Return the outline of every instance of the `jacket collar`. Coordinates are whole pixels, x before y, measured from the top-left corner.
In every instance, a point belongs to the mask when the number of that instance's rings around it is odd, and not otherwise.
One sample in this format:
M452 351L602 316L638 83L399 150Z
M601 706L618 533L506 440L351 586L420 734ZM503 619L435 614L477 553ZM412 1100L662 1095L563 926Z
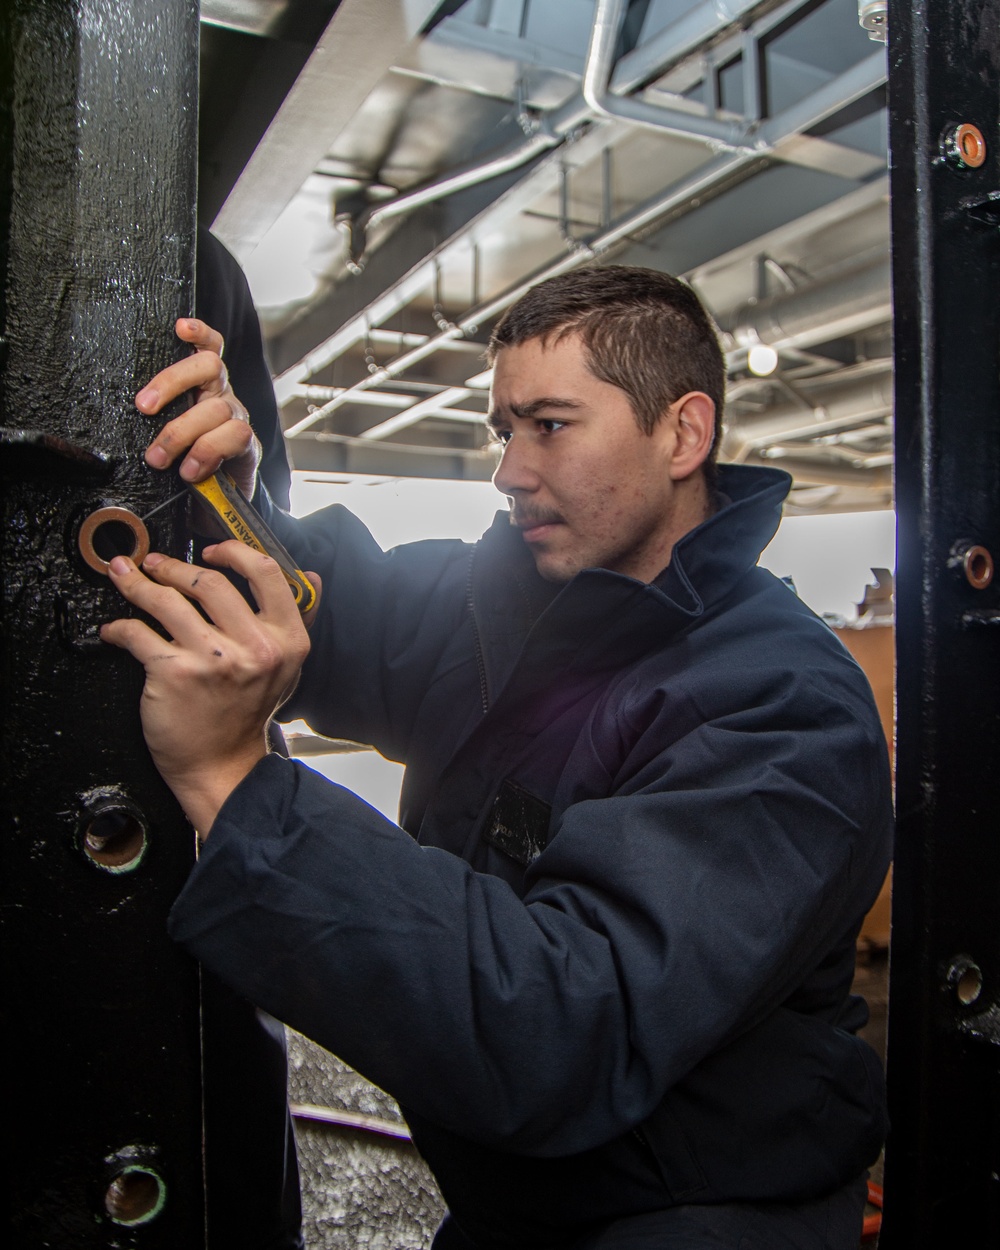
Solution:
M585 569L564 586L546 582L537 574L530 551L502 511L477 546L471 571L471 603L481 643L487 683L492 695L504 685L529 637L541 664L594 668L617 667L691 623L724 597L753 566L776 530L792 478L779 469L726 465L719 468L719 509L676 543L669 566L650 584L603 569Z
M782 506L792 482L791 476L781 469L722 464L719 468L719 506L712 516L682 537L674 547L670 563L652 584L675 606L696 615L725 595L740 577L756 564L761 553L773 537L781 518Z

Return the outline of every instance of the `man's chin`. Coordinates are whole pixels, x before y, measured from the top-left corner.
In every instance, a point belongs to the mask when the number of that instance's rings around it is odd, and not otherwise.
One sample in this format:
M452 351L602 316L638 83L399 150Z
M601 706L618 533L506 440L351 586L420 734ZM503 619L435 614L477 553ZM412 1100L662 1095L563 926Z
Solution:
M551 554L538 550L532 550L537 572L542 579L550 583L564 584L570 581L580 569L574 565L569 564L564 560L560 560Z

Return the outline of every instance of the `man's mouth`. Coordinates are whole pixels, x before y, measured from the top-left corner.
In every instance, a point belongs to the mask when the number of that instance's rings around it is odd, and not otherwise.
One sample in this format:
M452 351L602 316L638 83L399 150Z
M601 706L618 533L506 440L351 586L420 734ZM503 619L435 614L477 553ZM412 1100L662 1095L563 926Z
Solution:
M512 522L520 531L525 542L529 543L541 541L550 534L555 527L563 523L562 519L558 514L530 515L517 514L512 516Z

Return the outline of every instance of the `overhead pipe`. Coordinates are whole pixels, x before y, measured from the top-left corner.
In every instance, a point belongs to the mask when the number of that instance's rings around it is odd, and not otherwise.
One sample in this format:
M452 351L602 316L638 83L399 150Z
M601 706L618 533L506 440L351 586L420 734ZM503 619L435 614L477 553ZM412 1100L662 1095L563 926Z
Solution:
M598 0L591 40L585 60L582 91L545 118L535 120L522 113L519 122L526 133L483 157L468 161L383 203L372 205L357 215L343 214L336 222L348 237L348 267L353 273L362 271L368 233L373 226L527 164L537 156L562 144L570 134L586 123L615 119L706 142L719 149L738 148L747 143L747 127L618 97L627 87L609 87L615 48L628 0ZM655 39L661 66L651 56L642 60L642 73L651 77L731 27L760 3L731 6L714 2L701 4L695 12L671 25Z
M452 404L467 398L475 392L465 386L448 388L413 405L380 423L362 432L359 437L366 440L375 441L387 438L401 430L416 424L426 416L438 415Z
M747 458L745 463L783 468L793 476L796 486L812 485L886 490L892 488L892 469L888 466L865 468L847 463L837 463L826 460L813 459L808 456L769 456L757 453Z
M586 246L542 267L492 299L478 305L440 333L389 362L286 430L285 437L294 437L365 391L383 384L433 354L445 344L475 334L480 326L504 310L534 285L575 268L596 253L607 249L677 208L693 206L736 175L744 172L761 159L761 153L745 148L718 157L661 194L649 200L589 238L580 241ZM807 130L885 81L886 69L885 56L877 53L772 120L771 125L776 144L802 130ZM838 84L843 84L844 96L838 94ZM286 373L300 374L296 367Z
M610 89L614 95L627 95L643 88L664 73L666 69L696 52L728 29L739 26L752 19L756 12L765 7L766 0L705 0L677 19L643 45L622 57L611 76Z
M383 203L370 206L357 215L345 214L336 216L336 225L347 235L348 247L347 266L351 272L361 273L369 228L373 226L525 165L537 156L563 143L569 131L559 132L548 122L523 116L520 120L525 132L524 136L506 144L482 158L475 159L458 166L441 176L409 190Z
M894 457L892 449L888 446L881 450L866 451L835 438L832 444L832 454L837 461L845 461L867 469L892 467ZM887 432L885 422L878 425L862 425L853 429L852 434L857 438L884 436ZM774 455L780 444L771 448L769 454ZM786 452L794 450L790 447L785 447Z
M838 272L832 277L791 292L783 292L744 306L719 323L730 353L740 352L760 342L780 350L787 347L806 347L873 327L892 319L890 261L887 257Z
M763 413L736 417L726 424L722 447L725 459L744 460L749 452L774 441L826 434L888 416L893 410L893 381L891 368L880 373L825 387L815 398L808 397L813 406L791 400L770 406Z
M418 297L426 289L434 265L427 263L416 268L393 284L367 306L363 313L343 325L333 334L319 343L296 362L273 379L275 397L279 406L285 406L301 383L314 376L371 333L373 328L406 304Z
M593 117L624 121L630 124L685 138L694 138L709 142L717 150L740 150L751 144L750 130L745 122L730 122L650 104L630 96L619 96L610 91L609 86L614 65L614 54L629 0L597 0L591 38L584 69L581 93ZM754 140L752 145L761 150Z
M392 392L381 392L370 390L365 392L360 402L377 407L391 407L397 410L404 409L417 403L419 398ZM317 404L326 402L343 393L346 388L316 385L297 385L292 394L308 403Z

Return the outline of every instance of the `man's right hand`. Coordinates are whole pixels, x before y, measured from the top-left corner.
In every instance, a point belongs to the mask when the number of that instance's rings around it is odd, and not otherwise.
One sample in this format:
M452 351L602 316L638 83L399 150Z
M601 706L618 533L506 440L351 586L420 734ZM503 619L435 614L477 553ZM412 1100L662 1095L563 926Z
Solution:
M136 407L146 415L155 415L173 400L191 390L195 397L191 407L165 424L145 451L145 459L152 468L165 469L182 457L178 474L185 482L203 481L223 465L249 499L253 494L261 448L250 427L248 413L229 386L228 374L222 359L223 336L200 320L186 318L176 321L175 329L179 338L193 347L193 353L158 373L136 396Z

